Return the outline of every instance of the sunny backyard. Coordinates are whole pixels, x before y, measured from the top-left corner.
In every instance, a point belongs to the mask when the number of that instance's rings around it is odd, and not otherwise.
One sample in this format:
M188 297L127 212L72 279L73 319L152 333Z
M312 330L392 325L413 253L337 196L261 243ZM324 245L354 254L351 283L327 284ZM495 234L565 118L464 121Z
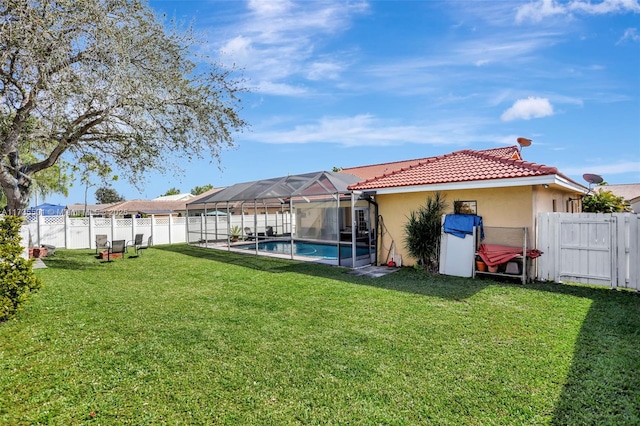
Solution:
M0 424L214 424L437 424L441 425L584 424L640 424L640 295L631 292L551 283L521 284L426 275L409 267L380 278L357 277L340 268L174 245L152 247L139 257L102 264L90 250L59 250L45 262L49 268L36 270L46 285L29 301L16 320L0 323Z

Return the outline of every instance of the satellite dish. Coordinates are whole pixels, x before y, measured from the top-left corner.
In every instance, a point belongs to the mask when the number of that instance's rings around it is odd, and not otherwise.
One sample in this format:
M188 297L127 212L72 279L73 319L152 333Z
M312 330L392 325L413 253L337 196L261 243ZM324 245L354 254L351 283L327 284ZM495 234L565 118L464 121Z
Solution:
M603 177L599 175L586 173L587 174L583 174L583 179L590 184L599 184L603 182Z
M518 143L521 147L521 148L530 146L532 141L531 139L523 138L525 137L520 137L516 139Z

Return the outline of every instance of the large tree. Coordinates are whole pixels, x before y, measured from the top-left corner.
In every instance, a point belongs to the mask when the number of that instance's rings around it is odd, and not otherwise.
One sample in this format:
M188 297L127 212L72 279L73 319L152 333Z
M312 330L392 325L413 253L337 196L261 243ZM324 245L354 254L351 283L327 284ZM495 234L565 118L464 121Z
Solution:
M118 202L125 201L125 198L119 194L117 192L115 189L108 187L101 187L96 190L95 195L96 201L97 199L98 204L105 204L114 203Z
M195 43L189 32L180 32L174 24L168 31L143 0L0 0L0 184L7 198L7 210L20 211L27 206L35 175L59 163L63 155L72 163L88 157L99 166L114 166L127 171L127 177L136 185L149 169L162 171L175 170L192 158L208 155L217 160L222 147L233 145L233 132L242 130L246 124L239 116L239 93L243 91L242 82L233 78L233 71L197 57L192 50ZM38 155L31 159L19 154L24 146Z

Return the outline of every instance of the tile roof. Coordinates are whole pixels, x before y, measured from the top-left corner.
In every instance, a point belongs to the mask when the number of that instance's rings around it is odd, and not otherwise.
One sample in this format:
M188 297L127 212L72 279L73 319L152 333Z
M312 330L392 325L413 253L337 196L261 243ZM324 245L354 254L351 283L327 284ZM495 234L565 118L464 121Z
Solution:
M359 190L435 184L529 177L560 174L556 168L522 160L517 147L510 147L486 150L463 150L440 156L397 163L387 163L389 172L366 179L362 182L352 185L348 188ZM370 166L371 174L380 170L380 165ZM355 174L352 169L342 169L343 172ZM368 170L358 170L364 176ZM402 163L401 167L393 167Z
M632 202L636 200L640 199L640 183L633 183L629 184L605 185L600 185L593 188L594 191L597 190L611 191L614 195L623 197L627 201Z
M104 210L116 203L96 204L91 204L77 203L67 205L67 209L71 212L84 212L85 210L88 212L96 212L99 210Z
M153 200L158 201L187 201L192 199L196 197L193 194L189 193L179 193L179 194L160 196L153 199Z
M98 210L104 213L135 213L139 212L150 213L157 212L162 213L166 213L170 211L185 211L186 200L176 201L150 200L130 200L112 204L105 208Z
M428 161L431 157L423 158L378 164L347 168L343 168L340 172L345 173L352 174L364 180L368 180L385 175ZM504 158L510 158L521 159L520 152L517 146L512 146L508 147L504 147L477 151L474 152L483 153Z

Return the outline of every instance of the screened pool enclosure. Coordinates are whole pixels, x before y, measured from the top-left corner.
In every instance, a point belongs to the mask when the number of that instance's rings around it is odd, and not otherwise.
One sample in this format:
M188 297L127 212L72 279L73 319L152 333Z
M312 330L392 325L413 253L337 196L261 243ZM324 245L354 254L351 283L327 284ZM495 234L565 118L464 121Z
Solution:
M187 237L190 244L243 252L251 251L256 254L285 256L294 259L307 259L354 268L376 262L376 225L377 211L375 201L365 193L347 190L349 185L359 182L360 178L348 174L324 171L237 184L223 189L209 196L187 204Z

